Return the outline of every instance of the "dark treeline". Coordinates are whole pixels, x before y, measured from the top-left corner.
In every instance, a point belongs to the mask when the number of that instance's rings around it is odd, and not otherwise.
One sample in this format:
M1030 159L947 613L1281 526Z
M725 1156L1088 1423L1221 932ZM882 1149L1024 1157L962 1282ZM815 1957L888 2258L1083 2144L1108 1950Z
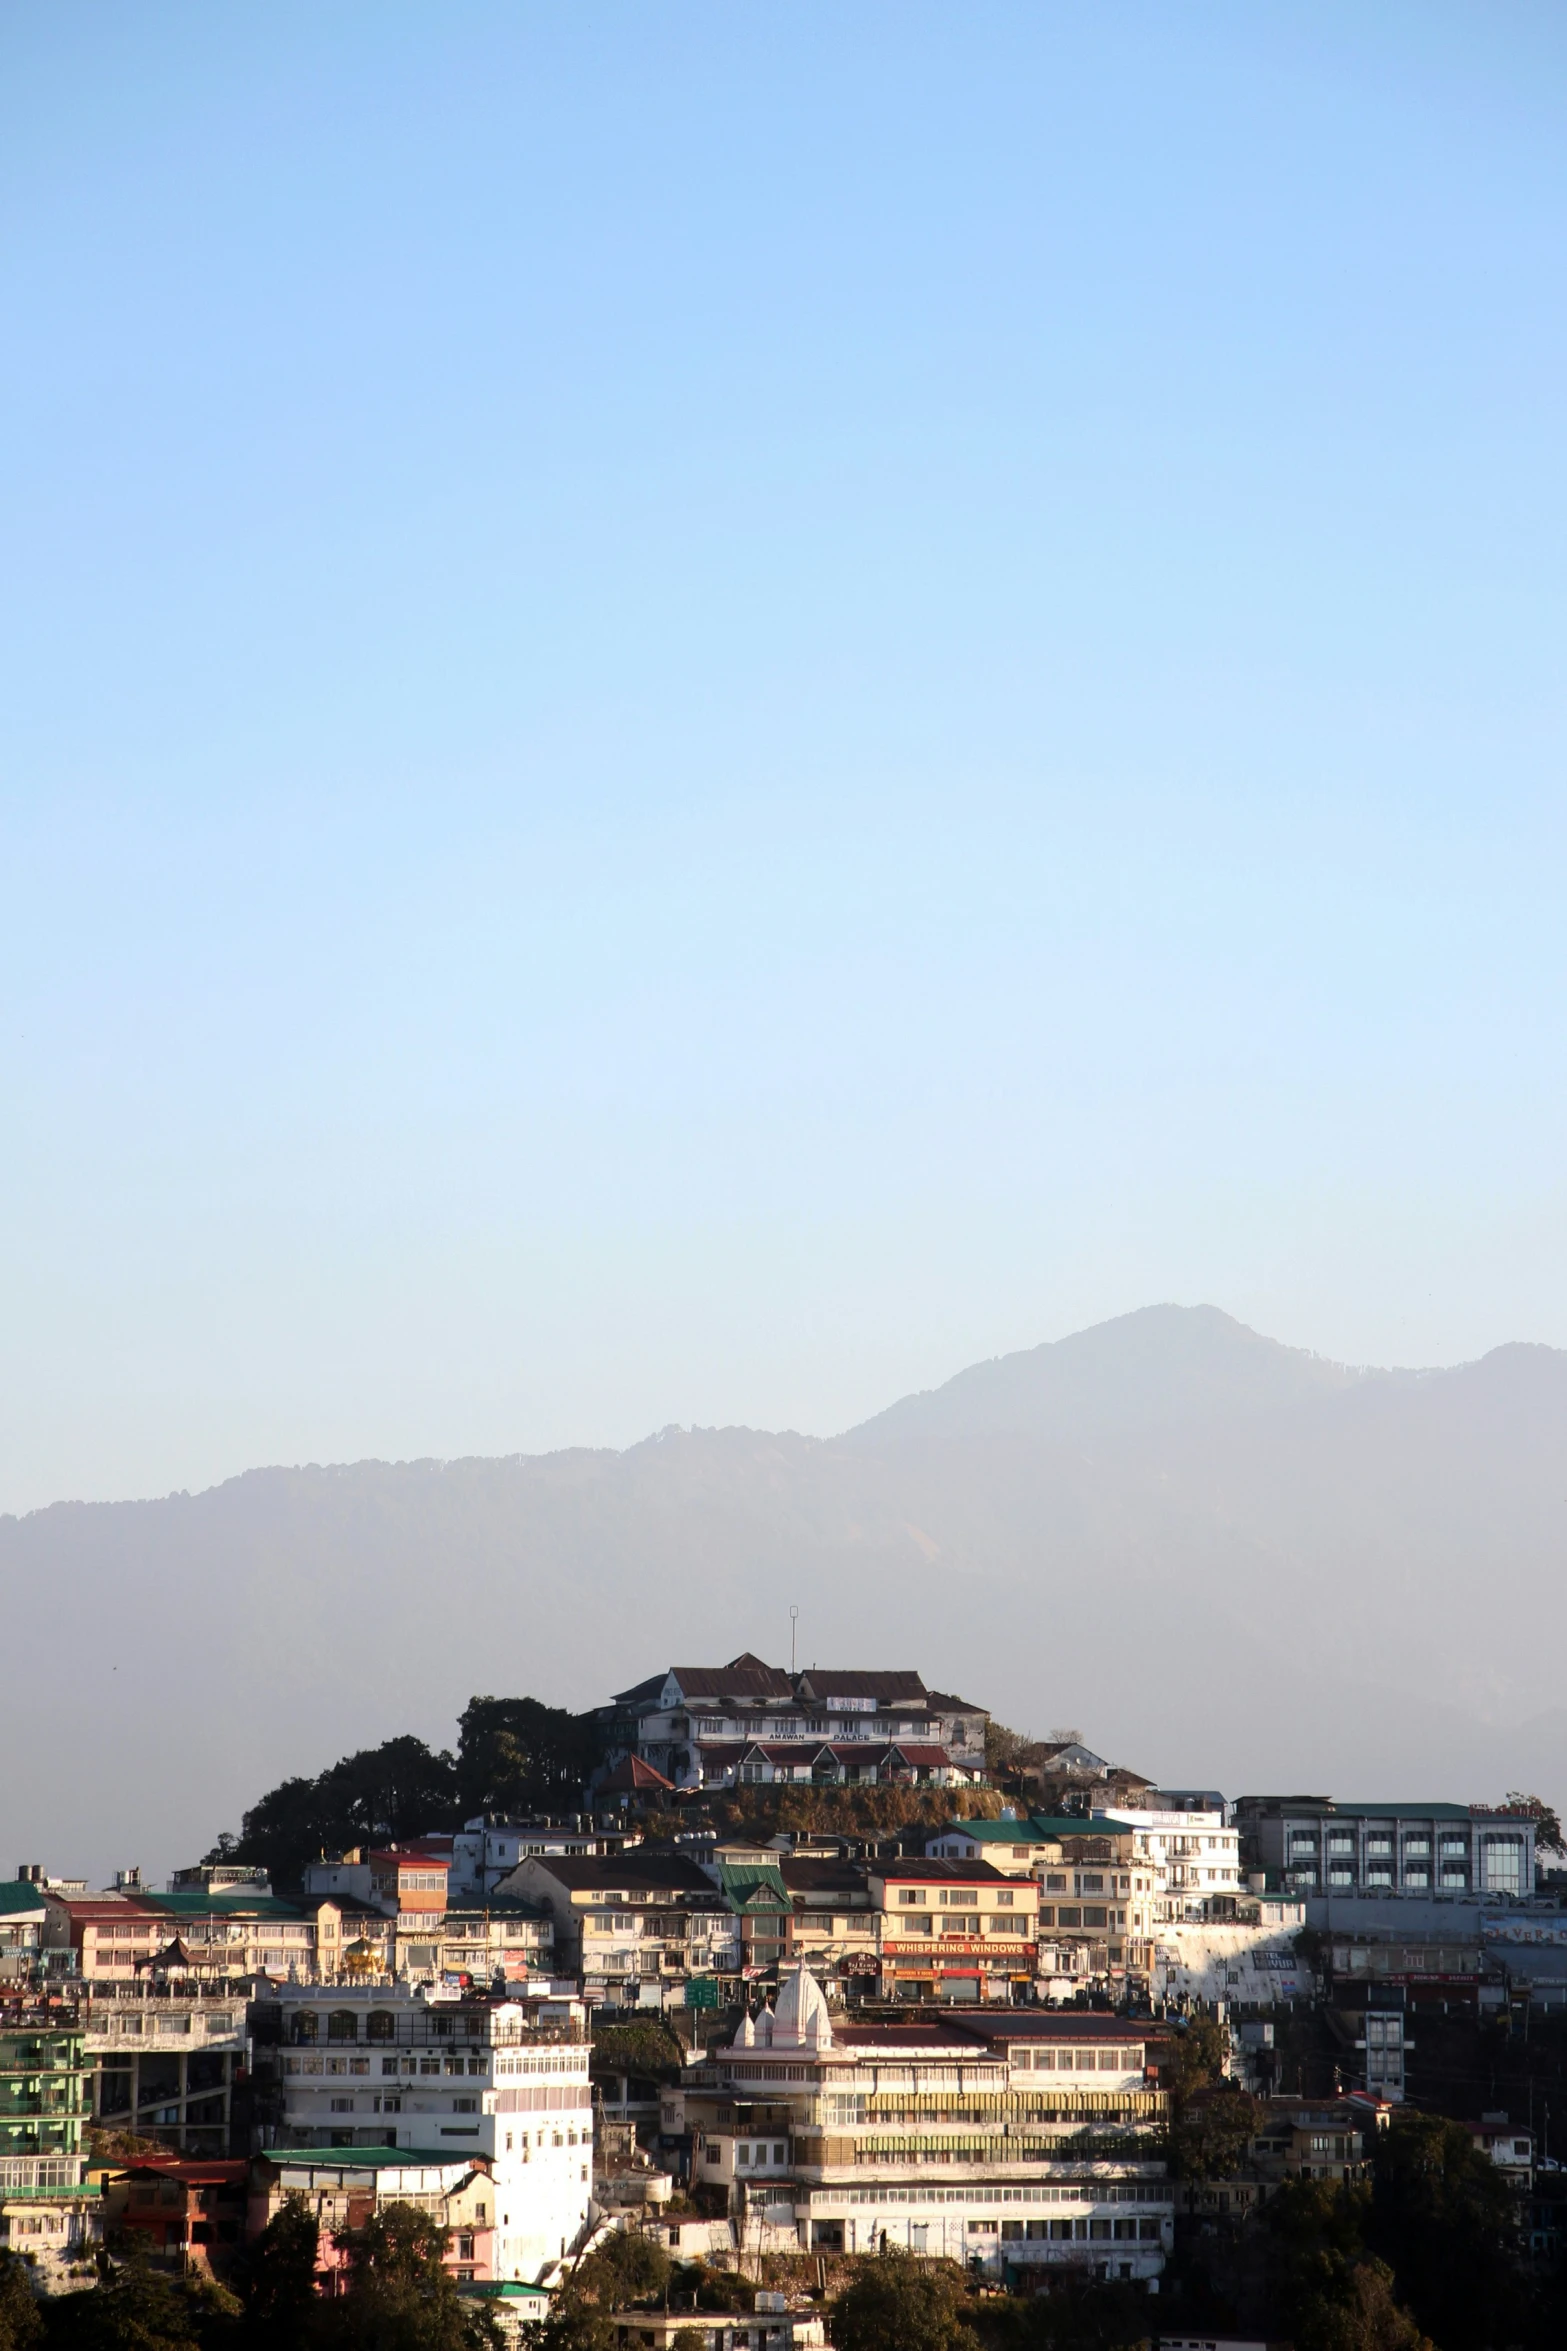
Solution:
M485 1811L526 1814L579 1808L584 1783L602 1755L602 1727L593 1719L531 1699L474 1696L459 1718L456 1753L433 1750L423 1740L407 1734L343 1758L315 1778L290 1777L262 1796L244 1815L240 1835L225 1834L205 1857L209 1861L241 1861L265 1867L279 1892L297 1891L304 1866L322 1852L452 1829Z

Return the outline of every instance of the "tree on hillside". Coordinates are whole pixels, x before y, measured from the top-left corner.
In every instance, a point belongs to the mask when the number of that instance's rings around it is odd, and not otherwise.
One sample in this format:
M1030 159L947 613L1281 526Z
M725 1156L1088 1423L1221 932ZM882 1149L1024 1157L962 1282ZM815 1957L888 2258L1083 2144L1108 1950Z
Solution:
M572 2285L578 2297L608 2311L662 2298L668 2289L671 2273L670 2257L661 2245L633 2230L622 2230L608 2237L579 2263L573 2275Z
M684 2061L684 2048L673 2028L661 2017L648 2016L625 2022L594 2022L589 2065L594 2078L625 2074L656 2080L677 2078Z
M1178 2103L1199 2091L1218 2087L1225 2079L1224 2069L1229 2053L1228 2028L1213 2016L1200 2014L1192 2018L1159 2053L1160 2084L1171 2093L1172 2102Z
M297 1888L305 1865L320 1853L412 1837L452 1827L457 1819L457 1777L451 1755L432 1751L422 1740L405 1734L343 1758L315 1779L291 1777L262 1797L245 1815L240 1839L222 1838L207 1859L238 1859L265 1867L280 1890Z
M950 2264L924 2262L904 2252L890 2252L863 2262L850 2286L833 2307L832 2335L838 2351L977 2351L976 2339L966 2322L967 2290L962 2274Z
M1063 2279L1056 2291L1006 2303L1001 2314L987 2313L993 2329L1000 2315L1001 2341L1012 2351L1135 2351L1141 2351L1149 2342L1149 2302L1144 2288L1120 2281L1103 2283Z
M667 2252L651 2239L629 2229L609 2237L576 2265L537 2336L538 2351L614 2351L619 2333L612 2312L659 2301L668 2291L672 2266Z
M1448 2351L1477 2351L1493 2342L1521 2340L1525 2334L1521 2282L1514 2258L1518 2239L1518 2213L1513 2189L1462 2125L1440 2116L1404 2110L1377 2137L1368 2239L1371 2250L1392 2266L1400 2291L1422 2327Z
M1034 1751L1037 1743L992 1718L987 1722L985 1730L985 1760L987 1771L993 1773L1018 1766L1028 1760Z
M576 1807L583 1787L602 1756L601 1730L593 1720L527 1697L502 1698L474 1696L460 1717L455 1783L464 1817L487 1811L521 1813Z
M0 2249L0 2351L36 2351L43 2338L43 2322L25 2264L8 2250Z
M328 2351L484 2351L502 2340L494 2317L485 2307L465 2304L444 2262L451 2233L428 2214L409 2204L393 2203L378 2211L361 2229L338 2232L337 2243L347 2255L349 2272L346 2292L322 2304L309 2338Z
M1259 2127L1260 2109L1256 2100L1243 2090L1223 2085L1203 2088L1172 2103L1169 2143L1172 2172L1178 2178L1196 2181L1218 2180L1231 2176L1242 2161Z
M101 2258L99 2282L94 2288L50 2298L42 2307L48 2351L221 2351L238 2344L239 2303L224 2289L205 2281L170 2278L153 2272L143 2248L131 2242L116 2259Z
M243 2337L245 2351L289 2351L307 2341L320 2305L317 2271L320 2227L301 2196L291 2194L248 2250L241 2281L245 2310Z

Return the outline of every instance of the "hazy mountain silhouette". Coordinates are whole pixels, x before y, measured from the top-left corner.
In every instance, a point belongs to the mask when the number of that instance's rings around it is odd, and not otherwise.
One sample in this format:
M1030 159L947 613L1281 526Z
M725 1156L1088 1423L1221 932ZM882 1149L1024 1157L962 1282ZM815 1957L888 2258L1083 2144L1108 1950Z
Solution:
M754 1650L787 1660L790 1602L800 1606L801 1659L915 1667L1029 1730L1076 1723L1102 1748L1172 1783L1470 1797L1521 1785L1567 1797L1562 1660L1567 1614L1567 1354L1520 1344L1447 1372L1353 1371L1260 1337L1212 1308L1157 1307L968 1371L833 1440L728 1429L669 1430L623 1452L258 1470L202 1494L112 1505L63 1504L0 1524L0 1596L9 1662L0 1736L0 1871L28 1858L101 1875L115 1859L161 1869L198 1851L268 1784L404 1728L443 1743L469 1694L526 1692L581 1707L661 1664Z

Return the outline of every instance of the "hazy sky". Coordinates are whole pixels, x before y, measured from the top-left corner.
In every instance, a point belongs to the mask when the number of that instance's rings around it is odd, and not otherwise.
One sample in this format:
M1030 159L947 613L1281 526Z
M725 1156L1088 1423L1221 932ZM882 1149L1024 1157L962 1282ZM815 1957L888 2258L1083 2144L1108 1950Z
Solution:
M203 1484L249 1463L625 1442L672 1419L836 1428L969 1362L1156 1299L1211 1300L1272 1333L1354 1360L1455 1361L1511 1336L1567 1343L1564 549L1567 545L1567 21L1558 5L1012 5L112 7L20 0L0 21L0 1508Z

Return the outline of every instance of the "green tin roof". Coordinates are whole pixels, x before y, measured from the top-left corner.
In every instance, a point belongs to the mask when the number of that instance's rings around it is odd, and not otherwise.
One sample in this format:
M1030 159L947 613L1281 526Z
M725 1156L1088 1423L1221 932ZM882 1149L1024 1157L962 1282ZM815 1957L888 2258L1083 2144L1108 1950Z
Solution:
M551 2297L547 2289L519 2281L476 2281L458 2286L458 2293L465 2298L513 2301L544 2311L548 2309Z
M987 1819L953 1820L938 1834L966 1836L978 1843L1027 1843L1043 1841L1047 1833L1031 1818L1027 1820L995 1820Z
M212 1915L297 1920L305 1916L301 1909L274 1896L260 1896L237 1888L211 1892L197 1889L181 1889L171 1892L138 1894L136 1899L145 1906L176 1918Z
M0 2205L21 2201L48 2202L64 2199L97 2199L102 2192L97 2182L82 2182L52 2187L0 2188Z
M353 2147L261 2148L260 2157L273 2165L300 2168L374 2170L448 2168L473 2161L474 2151L436 2150L377 2146Z
M779 1909L792 1912L792 1901L776 1864L750 1863L719 1863L723 1891L736 1909Z
M0 1917L33 1914L42 1919L45 1914L45 1892L40 1886L24 1881L0 1881Z

